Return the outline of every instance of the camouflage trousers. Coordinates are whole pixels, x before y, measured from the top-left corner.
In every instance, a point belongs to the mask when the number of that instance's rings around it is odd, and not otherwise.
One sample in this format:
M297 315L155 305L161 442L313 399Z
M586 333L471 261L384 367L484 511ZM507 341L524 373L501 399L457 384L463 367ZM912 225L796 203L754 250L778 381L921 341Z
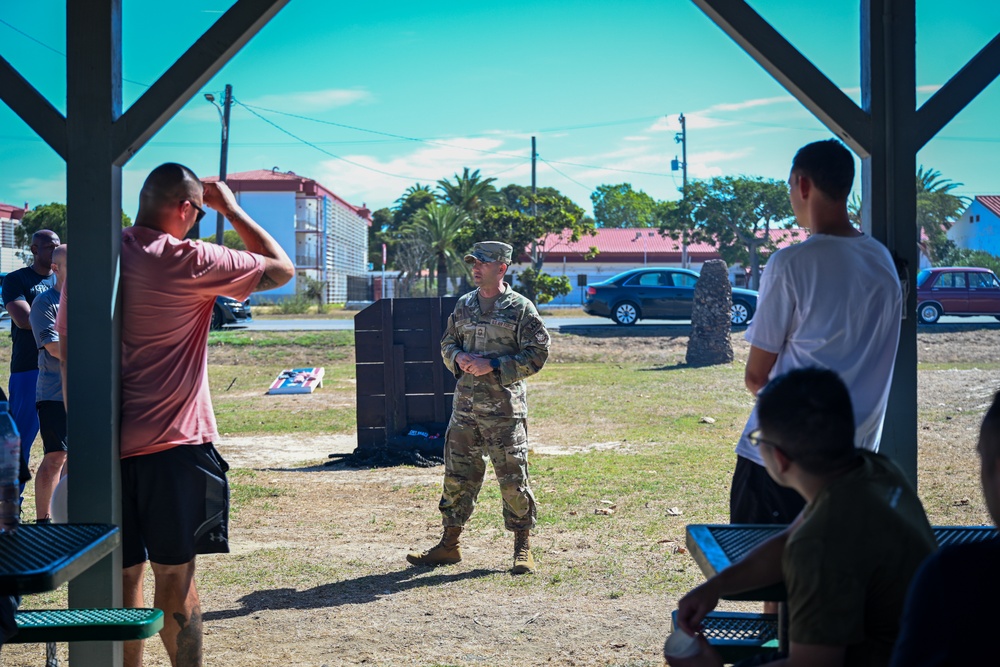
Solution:
M514 418L452 414L446 435L445 454L445 476L442 496L439 504L444 526L463 526L471 517L484 479L487 458L491 459L501 491L505 526L510 531L534 529L536 518L536 502L530 488L527 464L527 437L524 419Z

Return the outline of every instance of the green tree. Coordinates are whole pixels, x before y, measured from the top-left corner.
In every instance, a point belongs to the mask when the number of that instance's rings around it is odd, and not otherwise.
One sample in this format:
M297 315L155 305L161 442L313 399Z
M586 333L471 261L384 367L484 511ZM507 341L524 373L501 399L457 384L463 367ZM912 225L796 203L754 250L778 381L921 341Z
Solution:
M556 297L569 294L572 290L572 286L567 276L553 276L530 267L521 271L518 276L518 292L537 304L547 303Z
M725 176L691 182L688 193L695 226L692 235L694 240L713 239L722 257L729 265L749 263L751 271L751 287L756 290L759 285L761 251L776 249L769 232L774 228L790 228L794 224L786 181L752 176Z
M513 251L513 260L516 264L526 254L529 258L531 272L526 276L523 270L520 275L522 293L538 303L543 303L565 293L558 280L542 272L546 254L565 237L572 242L578 241L582 236L595 234L595 222L575 203L552 188L541 189L532 197L529 188L522 186L507 186L504 193L507 205L487 207L467 228L461 239L460 248L468 248L479 241L498 240L511 244ZM592 247L585 257L589 259L597 254L596 248ZM531 216L532 204L538 216Z
M596 223L599 227L616 228L647 228L656 226L657 221L655 213L656 203L652 197L641 190L637 191L628 183L613 185L600 185L591 196Z
M947 238L947 232L969 204L969 198L957 195L953 191L964 184L944 178L939 171L926 168L920 165L916 173L916 219L918 238L926 236L928 253L932 262L937 265L945 265L953 263L946 259L954 250ZM862 199L855 194L851 198L848 204L849 217L857 227L861 229L862 215Z
M947 252L947 232L968 205L968 198L956 195L952 191L963 185L942 177L939 171L925 168L921 165L916 172L917 208L917 219L918 235L922 233L928 237L927 245L932 262L940 263Z
M47 229L56 233L62 242L68 242L67 209L66 204L56 202L40 205L25 213L19 224L15 226L15 243L22 248L30 245L32 235L39 230ZM123 228L131 226L131 220L124 210L121 214Z
M463 228L469 221L466 212L454 206L434 203L421 210L410 224L403 229L402 233L409 238L420 241L429 248L432 260L436 262L436 271L438 296L444 296L447 292L447 281L449 273L449 264L455 264L459 261L456 256L458 249L457 243Z
M454 182L447 179L438 180L438 188L442 201L465 212L471 218L476 218L483 208L502 204L502 197L493 184L496 178L482 178L478 169L471 172L467 166L461 176L454 174Z
M223 245L228 248L246 251L246 246L242 239L235 230L225 230L223 236ZM216 237L214 234L208 237L204 237L200 240L210 243L215 243Z
M392 225L393 219L392 211L388 208L382 208L372 212L372 224L368 229L368 248L369 250L368 261L374 268L380 268L382 261L382 244L386 242L387 248L387 254L392 241L387 235Z

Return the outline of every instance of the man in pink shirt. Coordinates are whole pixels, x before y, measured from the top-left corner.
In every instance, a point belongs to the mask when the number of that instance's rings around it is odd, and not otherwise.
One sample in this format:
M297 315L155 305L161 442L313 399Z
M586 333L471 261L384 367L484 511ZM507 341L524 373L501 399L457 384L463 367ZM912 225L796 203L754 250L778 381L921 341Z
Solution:
M209 391L207 371L207 336L217 294L244 300L253 292L275 288L293 279L295 267L278 243L243 211L224 182L202 184L191 170L179 164L164 164L152 171L143 185L135 226L123 230L120 256L122 308L121 449L122 467L124 606L144 607L142 584L145 562L150 560L155 582L155 606L164 612L165 624L160 634L174 667L202 664L202 617L195 582L195 554L228 552L228 467L212 446L218 435ZM183 238L205 214L205 206L222 212L247 246L246 252ZM125 643L125 666L138 667L142 661L142 641Z

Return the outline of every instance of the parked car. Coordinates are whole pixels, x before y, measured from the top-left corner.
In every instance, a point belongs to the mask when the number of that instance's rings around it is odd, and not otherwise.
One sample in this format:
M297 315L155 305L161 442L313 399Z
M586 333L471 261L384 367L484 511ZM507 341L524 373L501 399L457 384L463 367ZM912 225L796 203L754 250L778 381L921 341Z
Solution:
M212 316L211 325L211 330L219 330L228 325L241 324L247 324L252 322L252 313L249 299L243 302L241 302L231 297L217 296Z
M917 278L917 313L919 322L927 324L936 323L942 315L957 316L968 316L991 315L1000 320L1000 281L990 269L971 267L940 267L919 271Z
M671 320L690 319L692 314L694 286L700 274L691 270L675 268L642 268L624 272L605 281L588 286L584 310L588 314L611 319L620 325L633 325L640 319L662 319ZM733 287L731 317L733 325L746 325L752 318L757 306L757 291Z

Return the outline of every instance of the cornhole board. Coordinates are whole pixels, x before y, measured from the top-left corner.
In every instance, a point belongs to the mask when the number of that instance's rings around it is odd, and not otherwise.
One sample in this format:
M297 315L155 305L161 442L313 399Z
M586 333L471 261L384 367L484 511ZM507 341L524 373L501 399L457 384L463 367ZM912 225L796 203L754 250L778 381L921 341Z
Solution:
M307 368L287 369L282 371L271 385L267 394L299 394L312 393L315 389L321 388L325 371L323 367L317 368Z

